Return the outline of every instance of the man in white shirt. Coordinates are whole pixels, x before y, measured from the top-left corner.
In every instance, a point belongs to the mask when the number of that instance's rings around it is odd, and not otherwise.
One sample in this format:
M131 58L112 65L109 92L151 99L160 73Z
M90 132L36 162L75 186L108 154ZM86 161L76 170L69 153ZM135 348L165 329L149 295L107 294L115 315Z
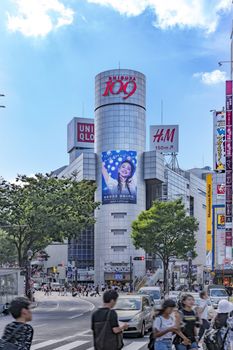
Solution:
M198 314L201 322L201 326L199 332L199 341L203 337L205 330L209 329L210 325L208 319L208 295L206 291L201 291L200 294L200 302L198 306Z

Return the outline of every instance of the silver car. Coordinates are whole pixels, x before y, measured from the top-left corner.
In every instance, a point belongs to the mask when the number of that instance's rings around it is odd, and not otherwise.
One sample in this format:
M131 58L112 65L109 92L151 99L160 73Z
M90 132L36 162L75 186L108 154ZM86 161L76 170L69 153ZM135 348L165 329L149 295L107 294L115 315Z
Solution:
M152 328L153 318L153 308L150 298L146 295L121 295L118 299L116 304L115 309L118 315L119 322L125 322L129 325L128 329L123 332L126 334L133 334L137 336L144 337L146 331L148 331Z

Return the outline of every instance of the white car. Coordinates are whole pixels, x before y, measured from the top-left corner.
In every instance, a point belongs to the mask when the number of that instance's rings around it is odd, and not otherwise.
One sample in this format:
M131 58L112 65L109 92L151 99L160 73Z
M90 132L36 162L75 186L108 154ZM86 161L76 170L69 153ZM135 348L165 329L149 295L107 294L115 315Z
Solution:
M115 308L114 308L118 315L119 322L126 323L129 325L128 329L124 331L124 334L133 334L144 338L145 332L149 331L152 327L153 319L153 309L150 304L151 302L150 298L146 295L136 295L130 294L128 295L120 295L117 301Z

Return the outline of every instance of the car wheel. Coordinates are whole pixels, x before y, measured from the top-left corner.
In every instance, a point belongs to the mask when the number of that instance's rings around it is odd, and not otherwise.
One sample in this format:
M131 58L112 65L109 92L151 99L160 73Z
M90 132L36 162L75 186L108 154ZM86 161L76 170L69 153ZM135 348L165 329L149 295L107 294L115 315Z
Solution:
M141 331L139 336L142 338L145 336L145 325L143 321Z

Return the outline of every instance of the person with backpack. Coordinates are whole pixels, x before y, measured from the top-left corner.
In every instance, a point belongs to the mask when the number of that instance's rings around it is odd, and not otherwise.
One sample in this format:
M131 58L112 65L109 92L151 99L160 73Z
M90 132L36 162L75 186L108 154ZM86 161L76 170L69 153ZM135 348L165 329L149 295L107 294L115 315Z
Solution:
M204 343L207 350L232 350L231 346L233 338L233 319L232 315L233 309L233 304L226 300L221 300L218 305L217 314L213 322L211 329L206 332L204 339Z
M33 337L33 329L31 325L26 323L32 321L32 315L30 307L30 301L26 298L20 297L15 299L10 303L9 310L11 314L15 320L6 326L2 337L0 341L0 349L8 349L8 348L13 350L13 345L18 350L30 350Z
M114 290L106 290L103 295L103 307L95 311L92 315L92 321L91 327L93 332L94 340L94 350L119 350L123 347L122 332L128 328L128 324L124 323L120 326L119 326L117 314L113 309L116 304L118 297L118 293Z
M176 350L189 350L193 349L197 350L198 349L197 338L197 327L199 319L196 315L195 311L193 309L195 304L195 300L191 294L187 294L185 295L184 295L181 301L181 308L179 314L177 314L177 325L179 325L181 331L184 336L188 339L189 343L186 343L179 334L177 334L174 340L174 342Z

